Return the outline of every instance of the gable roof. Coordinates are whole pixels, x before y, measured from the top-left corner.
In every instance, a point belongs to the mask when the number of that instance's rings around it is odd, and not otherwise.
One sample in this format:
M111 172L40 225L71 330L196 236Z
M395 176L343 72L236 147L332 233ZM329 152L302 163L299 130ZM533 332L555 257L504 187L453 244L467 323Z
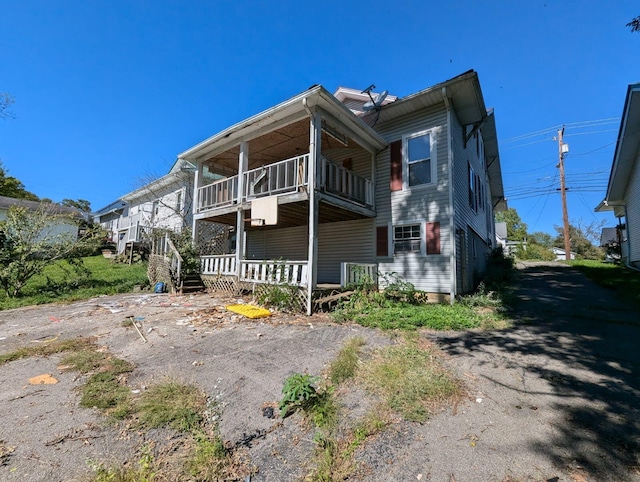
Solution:
M617 216L624 215L622 211L616 208L623 204L632 170L638 158L638 152L640 145L640 82L628 86L622 117L606 194L604 199L595 210L600 211L615 210Z
M54 203L45 203L38 201L33 201L22 199L0 196L0 210L7 210L13 206L19 206L31 211L36 211L42 207L43 205L50 209L51 214L64 215L71 217L83 217L79 210L75 208Z
M378 151L386 147L387 143L382 137L352 112L321 85L316 85L303 92L281 103L231 126L201 142L193 147L179 154L179 159L194 161L224 150L239 143L243 139L247 140L259 135L276 122L282 122L306 115L306 109L318 106L328 113L358 135L359 139L372 149Z

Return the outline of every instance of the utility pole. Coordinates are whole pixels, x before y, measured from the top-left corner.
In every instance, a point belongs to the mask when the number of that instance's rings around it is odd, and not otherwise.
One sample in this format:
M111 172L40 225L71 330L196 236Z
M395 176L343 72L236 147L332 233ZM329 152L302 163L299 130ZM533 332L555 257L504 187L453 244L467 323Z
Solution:
M563 142L564 126L558 132L558 150L559 162L558 166L560 170L560 187L562 203L563 219L564 243L566 256L566 260L571 260L571 250L569 226L566 196L564 161L564 155L565 151Z

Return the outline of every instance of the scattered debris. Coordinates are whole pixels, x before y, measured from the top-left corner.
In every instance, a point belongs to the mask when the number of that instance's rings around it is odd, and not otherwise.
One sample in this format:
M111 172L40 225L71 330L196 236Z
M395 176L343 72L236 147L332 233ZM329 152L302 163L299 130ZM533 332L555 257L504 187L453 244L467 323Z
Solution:
M59 381L54 377L50 374L43 374L35 377L33 377L28 380L30 385L53 384L57 384Z
M240 314L248 318L253 319L266 317L271 316L271 312L269 310L256 306L243 304L243 305L238 304L234 305L230 305L226 306L227 310Z
M267 418L272 419L276 418L275 411L273 407L271 406L267 406L262 408L262 415Z
M138 324L133 317L129 317L131 320L134 327L138 333L145 343L147 343L147 340L143 334L138 326Z
M1 467L7 464L9 458L16 448L11 446L6 445L4 441L0 439L0 467Z

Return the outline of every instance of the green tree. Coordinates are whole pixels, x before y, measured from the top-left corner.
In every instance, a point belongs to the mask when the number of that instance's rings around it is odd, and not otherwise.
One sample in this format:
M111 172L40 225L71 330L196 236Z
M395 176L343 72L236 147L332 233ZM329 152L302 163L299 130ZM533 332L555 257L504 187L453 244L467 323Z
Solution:
M39 201L38 197L25 189L23 183L16 178L8 175L8 173L0 160L0 195L13 198L24 199L34 201Z
M554 246L554 239L552 235L541 231L539 231L529 234L528 239L529 244L536 244L543 247L550 249Z
M599 237L601 229L602 223L593 223L586 225L580 222L573 224L569 224L569 232L571 247L571 251L576 253L580 258L589 259L603 259L604 255L604 251L599 247L593 244ZM564 247L564 229L560 226L554 226L558 234L554 241L556 245Z
M78 240L77 230L73 228L77 221L66 216L58 214L59 208L54 204L41 203L39 209L31 210L18 206L13 206L8 210L6 219L0 222L0 286L8 297L17 297L30 279L41 272L46 266L55 261L65 259L79 270L83 268L80 255L87 245L96 243L97 239L91 231ZM73 227L71 229L60 229L64 225Z
M515 208L510 208L505 211L497 212L495 217L497 222L505 222L507 226L507 238L511 241L524 241L527 237L527 225L521 219Z

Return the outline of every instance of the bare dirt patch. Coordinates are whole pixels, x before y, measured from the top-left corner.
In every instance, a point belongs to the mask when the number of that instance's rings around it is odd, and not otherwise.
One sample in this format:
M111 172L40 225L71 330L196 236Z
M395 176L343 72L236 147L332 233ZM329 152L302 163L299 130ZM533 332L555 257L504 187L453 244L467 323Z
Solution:
M612 300L611 293L598 289L577 273L555 265L524 267L514 328L494 332L421 333L422 339L434 341L445 354L445 364L464 381L469 396L439 411L424 423L407 422L391 415L391 424L353 452L357 479L369 481L409 480L460 481L638 481L640 434L638 403L640 388L635 350L639 313ZM308 475L318 445L313 428L303 422L299 412L283 420L276 413L284 380L293 373L322 374L348 338L361 337L369 349L396 343L394 334L351 325L334 325L326 315L306 316L278 315L266 319L248 320L222 308L238 300L225 300L206 295L175 297L166 295L128 294L57 306L47 305L0 312L0 356L26 346L38 346L62 339L90 337L106 352L135 365L125 382L131 391L141 391L169 377L197 386L219 405L219 432L228 447L255 470L251 481L297 481ZM147 446L164 462L168 475L189 445L168 429L143 430L110 421L99 410L80 408L78 390L86 376L59 366L64 354L23 357L0 366L0 481L84 481L97 463L136 463ZM342 410L354 420L377 405L362 387L347 383L337 393ZM28 379L45 374L59 380L54 384L30 385ZM132 319L140 324L140 335L131 325Z

